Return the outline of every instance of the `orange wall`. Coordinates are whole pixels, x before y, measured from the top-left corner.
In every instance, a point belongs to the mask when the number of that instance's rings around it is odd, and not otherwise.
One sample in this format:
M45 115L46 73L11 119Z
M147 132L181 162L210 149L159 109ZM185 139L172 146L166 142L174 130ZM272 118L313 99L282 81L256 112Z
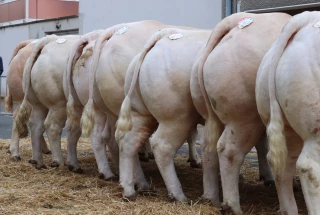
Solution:
M57 1L59 0L29 0L29 18L38 19L45 19L56 18L65 16L78 15L79 2Z
M25 17L25 0L20 0L16 1L0 5L0 23L2 22L6 22L16 20L24 19Z

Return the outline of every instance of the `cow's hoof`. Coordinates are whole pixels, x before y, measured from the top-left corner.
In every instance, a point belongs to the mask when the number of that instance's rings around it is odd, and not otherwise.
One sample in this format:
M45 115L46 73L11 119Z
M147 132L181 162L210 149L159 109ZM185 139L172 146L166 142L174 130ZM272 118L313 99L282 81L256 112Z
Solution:
M226 202L223 202L221 205L220 210L221 214L230 214L241 215L244 213L240 210L238 211L234 211Z
M221 204L220 210L221 214L234 214L231 208L232 207L229 207L227 203L224 202L222 203Z
M296 192L301 192L302 191L301 187L298 182L294 179L293 184L293 190Z
M50 149L49 151L43 152L43 154L50 155L51 153Z
M104 173L99 173L98 178L99 176L99 179L106 181L118 181L119 179L117 176L113 175L108 177L103 174Z
M37 161L32 159L31 158L28 162L31 164L36 165L37 163Z
M72 165L68 165L68 170L74 172L75 173L82 174L84 172L80 167L76 168Z
M275 185L275 181L273 180L266 180L268 181L264 181L264 186L267 187L274 187Z
M136 195L133 195L129 196L123 196L122 199L127 202L135 201L137 198L137 196Z
M191 200L185 197L183 199L179 200L174 197L172 193L168 193L168 201L171 202L180 203L187 204L191 204Z
M147 189L138 188L137 191L139 195L148 196L154 196L158 193L157 192L156 190L151 188Z
M36 167L37 170L46 169L48 168L44 165L45 164L39 165L37 164Z
M199 197L197 201L198 203L203 204L211 204L211 200L204 197Z
M139 157L139 160L145 162L149 162L149 157L147 156L146 155L144 152L140 152L138 153Z
M155 158L153 152L148 152L148 156L150 160L151 159L154 160Z
M16 156L12 156L12 158L16 161L21 161L21 157L18 155Z
M217 200L207 198L203 196L202 196L198 198L197 202L201 204L209 204L217 208L220 208L221 204L220 200L219 199Z
M51 167L55 168L60 166L60 165L57 161L53 161L50 165L50 167Z
M191 167L194 168L200 168L201 170L202 166L202 163L201 162L199 163L198 164L196 160L189 160L190 164Z

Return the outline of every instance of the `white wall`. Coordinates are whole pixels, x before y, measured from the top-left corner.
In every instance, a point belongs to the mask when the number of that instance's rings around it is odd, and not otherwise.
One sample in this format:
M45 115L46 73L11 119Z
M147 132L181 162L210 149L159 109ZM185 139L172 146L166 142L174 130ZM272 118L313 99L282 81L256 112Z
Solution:
M3 72L2 76L6 76L8 68L9 61L17 44L24 40L30 39L29 38L28 34L29 36L28 26L24 25L25 26L20 26L10 27L0 28L0 55L3 59L4 72ZM1 78L1 96L5 96L6 84L6 80L5 78Z
M78 17L73 17L71 18L63 19L47 21L43 22L37 22L29 25L29 38L33 39L37 39L46 36L46 32L51 32L58 31L58 29L56 29L56 21L59 21L59 23L61 26L60 30L64 31L65 30L75 29L79 29L79 21Z
M107 28L116 24L127 22L131 22L143 20L152 19L162 22L165 24L176 25L182 25L207 29L212 29L221 19L221 0L80 0L79 13L80 21L82 25L82 30L80 27L80 35L98 29L103 28Z

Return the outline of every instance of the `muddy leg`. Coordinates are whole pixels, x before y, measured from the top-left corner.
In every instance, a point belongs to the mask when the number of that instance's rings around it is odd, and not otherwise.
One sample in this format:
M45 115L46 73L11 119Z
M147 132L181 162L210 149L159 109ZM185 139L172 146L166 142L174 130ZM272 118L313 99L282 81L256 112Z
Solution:
M72 126L69 121L68 119L66 124L67 132L67 159L68 169L71 171L78 173L82 173L83 171L79 165L77 157L77 144L79 139L81 135L80 121L75 122ZM81 115L81 111L80 110L77 114Z
M31 136L32 142L32 158L29 162L35 165L37 169L46 168L46 167L43 160L42 153L42 146L43 134L45 130L44 123L45 119L47 115L48 111L45 107L39 104L37 105L33 105L33 108L32 113L30 119Z
M262 180L264 181L264 185L268 187L271 186L275 185L274 178L272 174L270 166L267 160L267 154L269 149L268 146L268 142L267 137L265 132L255 146L258 156L259 170L260 180Z
M263 131L257 124L248 124L245 126L235 123L230 125L226 125L224 131L219 139L217 148L219 156L220 167L223 192L223 201L222 205L223 209L231 208L235 214L242 214L242 211L240 207L239 184L239 178L240 168L244 161L245 155L250 151L261 135Z
M293 178L295 174L296 167L296 163L302 147L302 142L299 137L295 136L288 135L288 132L286 132L286 136L288 152L287 161L284 171L279 175L275 176L276 180L275 180L280 206L280 212L283 214L298 214L298 210L295 199L293 189Z
M182 190L181 185L176 173L173 160L177 150L181 147L188 136L190 129L191 128L180 126L187 123L176 123L173 122L169 123L160 123L158 128L154 135L151 139L150 143L154 153L156 162L167 187L169 195L169 198L179 201L188 203L189 199L185 196Z
M205 200L209 200L216 207L220 207L219 190L219 180L220 176L219 173L220 171L219 166L219 162L217 150L214 150L209 152L207 149L208 142L204 136L202 136L201 138L200 136L202 157L203 181L203 190L204 190L203 194L201 198ZM222 128L221 127L221 131L216 131L220 133L222 132Z
M138 115L132 115L132 121L133 125L131 131L121 135L119 142L120 154L120 163L119 167L120 173L120 184L123 188L123 197L126 198L131 199L135 197L135 192L134 185L137 183L141 190L150 187L146 181L143 173L141 167L138 157L138 152L142 144L146 142L156 128L156 123L154 119L150 117Z
M103 132L105 128L107 121L107 117L104 113L97 109L96 109L94 117L94 122L95 122L91 136L91 140L92 148L94 152L97 164L98 165L99 177L100 178L104 180L111 180L115 178L115 176L112 172L110 168L109 163L107 156L106 149L106 142L103 138Z
M66 119L67 118L66 113L66 109L67 108L63 107L62 108L54 110L50 109L47 117L45 121L45 125L46 131L51 148L52 152L52 160L51 167L63 167L64 165L63 157L61 149L61 138L62 130L65 125Z
M298 159L297 166L299 173L302 187L305 200L307 205L309 215L316 215L320 213L320 203L319 205L320 199L320 158L319 154L320 150L319 137L316 141L312 139L305 141L302 152Z
M197 151L196 148L196 142L198 138L198 134L197 129L196 129L192 131L187 140L189 147L189 157L188 162L190 162L190 166L193 168L200 168L202 167L201 160L200 156L199 156Z
M113 115L109 114L108 115L106 125L103 132L103 138L107 145L109 149L110 153L111 159L117 170L117 175L119 172L119 146L117 142L116 143L115 135L116 123L117 117Z

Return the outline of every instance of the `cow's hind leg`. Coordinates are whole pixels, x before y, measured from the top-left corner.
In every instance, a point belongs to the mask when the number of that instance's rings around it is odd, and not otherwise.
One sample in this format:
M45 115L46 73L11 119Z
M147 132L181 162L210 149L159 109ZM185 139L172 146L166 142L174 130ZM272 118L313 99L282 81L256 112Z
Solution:
M218 154L216 148L211 149L213 150L208 150L209 143L208 142L207 137L206 139L204 134L200 138L201 144L200 142L201 147L202 157L203 180L203 194L201 197L201 199L206 201L207 203L208 199L215 207L220 207L219 190L219 181L220 177L219 172L219 161ZM218 121L217 128L214 132L218 132L217 136L220 136L223 130L223 127ZM207 129L207 126L205 126L204 129Z
M115 178L115 176L112 172L110 168L109 162L107 157L106 148L106 138L108 139L110 138L108 134L109 130L106 126L107 121L107 117L104 113L97 109L96 109L94 117L94 121L95 121L93 129L91 136L91 140L92 148L94 152L97 164L98 165L99 177L100 178L104 180L111 180Z
M222 185L223 191L223 199L222 208L225 209L231 208L235 214L243 214L240 207L239 184L239 178L240 168L244 161L245 155L252 149L254 145L262 134L263 128L260 124L254 123L248 124L244 127L243 124L231 123L233 124L226 125L224 130L218 142L217 149L219 157L221 176Z
M298 214L298 210L295 199L293 189L293 178L295 174L297 160L302 148L302 141L299 136L298 136L291 130L287 129L285 133L286 137L288 152L286 163L284 170L280 175L275 174L275 180L277 191L280 207L280 212L283 214Z
M110 152L110 156L112 161L116 168L117 174L118 176L119 170L119 146L117 142L116 143L115 135L117 116L110 114L108 114L107 121L106 125L103 132L103 137L104 143L105 141Z
M22 159L21 158L19 152L19 142L20 138L19 138L15 120L13 120L12 133L10 145L10 147L8 151L11 155L12 158L17 161ZM17 111L20 107L20 105L19 105L14 113L13 119L14 118L15 118ZM29 108L32 106L26 106Z
M198 137L198 133L197 129L194 129L189 136L187 140L189 147L189 157L188 162L190 162L190 166L193 168L200 168L202 167L201 160L200 156L199 156L197 151L196 148L196 142Z
M46 168L43 159L42 152L42 148L44 139L43 134L45 130L44 123L46 117L48 112L47 108L40 104L35 104L37 105L33 105L33 108L32 113L30 119L31 136L32 144L32 157L29 163L34 164L36 164L35 165L37 169Z
M141 145L145 143L149 138L155 129L157 124L155 120L150 116L145 116L134 114L132 114L132 129L128 132L120 134L119 144L120 152L120 163L119 167L120 173L120 184L123 188L123 197L129 199L133 199L135 196L135 192L134 185L137 185L139 190L146 190L150 188L150 187L145 178L141 167L138 155Z
M260 180L262 180L264 181L264 185L268 187L270 186L274 186L275 185L274 178L272 174L271 169L269 163L267 159L268 147L268 143L266 134L265 132L255 146L258 156L259 170Z
M67 108L64 107L57 109L50 109L46 119L45 121L45 125L46 131L51 148L52 154L52 160L51 167L59 167L59 166L63 167L64 165L63 157L61 149L61 138L62 130L65 125L65 123L67 118L66 113L66 109Z
M167 187L169 196L169 198L178 201L188 203L189 201L182 191L181 184L178 178L175 170L174 163L173 159L177 151L182 145L187 138L191 130L187 122L180 123L182 122L173 123L175 122L167 123L162 123L160 122L159 126L153 137L152 137L150 142L153 150L156 162Z
M303 147L302 152L299 157L297 162L297 166L299 173L300 178L304 196L307 205L308 211L310 215L315 215L320 213L320 155L320 139L318 136L317 140L311 139L305 141Z
M80 118L76 118L71 124L69 120L68 119L66 125L67 145L67 161L68 169L71 171L78 173L82 173L83 171L80 167L78 162L77 153L77 144L79 139L81 135ZM73 110L77 113L74 114L77 116L81 116L82 110L82 108L76 108Z

